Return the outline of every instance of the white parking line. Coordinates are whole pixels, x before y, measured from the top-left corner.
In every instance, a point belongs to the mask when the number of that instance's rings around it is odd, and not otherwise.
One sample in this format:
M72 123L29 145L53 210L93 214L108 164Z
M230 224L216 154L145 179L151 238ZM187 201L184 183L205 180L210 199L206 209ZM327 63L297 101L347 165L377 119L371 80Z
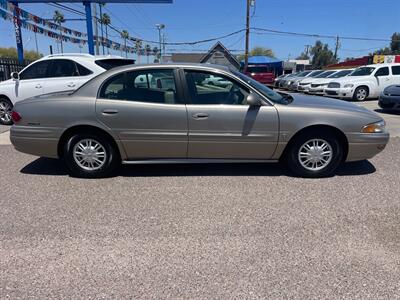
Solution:
M6 132L5 132L1 134L0 135L0 145L9 145L11 144L10 139L10 132L8 131Z

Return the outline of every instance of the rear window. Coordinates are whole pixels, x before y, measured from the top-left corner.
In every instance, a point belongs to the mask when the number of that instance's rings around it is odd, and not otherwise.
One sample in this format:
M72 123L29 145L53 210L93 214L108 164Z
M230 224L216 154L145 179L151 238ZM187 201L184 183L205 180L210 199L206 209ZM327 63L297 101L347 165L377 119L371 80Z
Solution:
M116 67L123 66L127 65L134 64L135 60L129 59L103 59L99 60L96 60L95 63L99 66L106 70L109 70Z
M400 75L400 66L392 66L392 74L395 75Z

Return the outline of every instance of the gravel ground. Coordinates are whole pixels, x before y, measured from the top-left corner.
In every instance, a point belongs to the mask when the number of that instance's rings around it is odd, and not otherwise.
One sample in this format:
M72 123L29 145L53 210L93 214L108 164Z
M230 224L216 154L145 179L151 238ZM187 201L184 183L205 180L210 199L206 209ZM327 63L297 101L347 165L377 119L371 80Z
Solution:
M393 138L385 151L370 161L348 164L340 169L337 176L325 179L303 179L291 177L279 164L125 166L117 177L103 180L82 180L68 177L62 164L55 160L37 158L16 152L11 146L0 146L1 163L0 232L0 298L30 298L34 299L55 298L103 298L110 299L133 298L220 298L309 299L337 298L358 299L392 299L400 297L400 209L399 194L400 138Z

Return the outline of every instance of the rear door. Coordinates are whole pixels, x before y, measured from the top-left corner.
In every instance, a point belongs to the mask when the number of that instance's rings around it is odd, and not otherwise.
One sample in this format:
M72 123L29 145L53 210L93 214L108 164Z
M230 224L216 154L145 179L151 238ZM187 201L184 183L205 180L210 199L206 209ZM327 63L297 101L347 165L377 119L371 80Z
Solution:
M120 73L109 78L101 88L96 104L96 113L98 118L118 135L124 146L129 159L187 158L188 133L187 110L177 87L176 72L172 69L145 69Z
M44 93L52 93L56 92L74 90L78 88L83 84L90 79L92 72L86 68L69 59L52 59L51 69L49 73L49 76L46 81L44 89Z
M276 148L278 139L279 123L277 111L273 106L269 105L254 107L248 105L246 99L250 90L232 77L206 71L199 71L186 69L183 76L186 80L189 103L187 106L189 130L189 139L188 158L228 159L267 159L271 158ZM208 79L212 76L219 78L228 83L224 86L210 85Z

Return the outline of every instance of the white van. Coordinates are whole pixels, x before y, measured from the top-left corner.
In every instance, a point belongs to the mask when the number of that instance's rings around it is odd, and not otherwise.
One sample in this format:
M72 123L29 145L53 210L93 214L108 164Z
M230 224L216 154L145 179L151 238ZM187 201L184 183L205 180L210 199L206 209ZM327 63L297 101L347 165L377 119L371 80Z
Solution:
M400 64L374 64L357 68L357 69L347 76L333 81L329 83L324 92L324 95L330 97L335 97L345 99L352 99L356 101L363 101L369 98L377 98L384 89L389 86L395 84L400 84Z

